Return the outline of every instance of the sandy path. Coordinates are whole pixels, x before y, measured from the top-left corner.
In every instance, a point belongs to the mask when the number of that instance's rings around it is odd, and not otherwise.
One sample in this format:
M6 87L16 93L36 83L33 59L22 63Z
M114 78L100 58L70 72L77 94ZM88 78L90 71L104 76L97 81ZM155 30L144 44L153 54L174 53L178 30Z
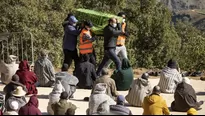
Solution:
M76 115L85 115L85 112L88 107L88 102L82 101L84 97L90 96L90 90L77 89L76 93L74 95L74 99L70 100L70 101L78 107L76 113ZM39 93L38 96L40 105L39 106L39 107L43 114L47 115L47 111L48 95L52 90L52 88L43 88L39 87L38 89ZM191 80L191 83L195 89L198 94L199 92L199 95L197 95L198 100L205 100L205 82L198 80ZM173 94L161 94L167 102L168 107L170 107L171 103L172 102L174 98ZM142 108L132 107L127 107L130 108L133 114L137 115L141 115L143 111L143 109ZM158 83L159 79L150 79L152 86L154 86ZM205 105L202 105L202 110L201 110L197 113L200 115L205 114ZM186 113L182 112L172 112L171 110L171 114L175 114L186 115ZM119 93L125 96L126 94L127 96L127 91L120 91ZM4 85L1 84L0 87L0 91L2 91L4 86ZM27 97L27 101L29 98L30 97Z

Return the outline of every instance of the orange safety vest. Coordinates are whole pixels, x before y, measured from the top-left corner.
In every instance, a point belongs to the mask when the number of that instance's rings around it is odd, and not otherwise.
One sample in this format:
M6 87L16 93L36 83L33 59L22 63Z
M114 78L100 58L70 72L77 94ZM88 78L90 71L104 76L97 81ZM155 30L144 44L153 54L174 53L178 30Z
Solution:
M80 38L79 49L80 54L86 54L94 52L93 51L93 45L91 40L84 40L83 42L83 38L84 34L86 34L90 36L91 37L92 37L90 31L89 31L85 29L83 29L80 34Z
M121 36L118 36L117 43L117 45L124 45L125 43L125 39L127 38L123 35L119 35ZM125 32L126 23L124 22L122 25L122 32Z

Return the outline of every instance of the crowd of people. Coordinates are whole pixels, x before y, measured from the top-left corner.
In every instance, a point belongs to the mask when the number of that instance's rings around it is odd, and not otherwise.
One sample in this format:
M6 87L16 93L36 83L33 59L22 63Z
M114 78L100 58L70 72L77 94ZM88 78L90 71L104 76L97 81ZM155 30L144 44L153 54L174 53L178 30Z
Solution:
M177 62L173 60L169 60L167 65L160 73L160 82L153 88L149 81L149 74L145 72L138 78L134 80L133 70L129 62L125 45L125 41L129 36L125 19L126 19L126 15L122 12L117 15L123 18L123 22L121 23L115 18L110 18L107 26L103 29L104 43L104 56L97 69L96 57L93 46L96 37L92 32L93 25L91 21L85 21L78 26L78 21L73 14L69 14L64 23L63 22L64 32L63 45L64 59L61 71L56 73L52 64L48 57L48 53L45 49L40 52L40 56L35 63L33 72L30 68L28 61L24 60L20 62L19 67L13 75L8 71L1 71L5 77L5 75L10 78L2 78L6 85L3 90L5 97L2 103L2 107L1 114L6 115L42 115L42 114L38 107L39 103L37 98L38 92L37 87L52 87L53 89L49 94L48 98L49 100L47 108L47 113L50 115L74 115L77 108L77 105L68 100L76 97L74 96L76 89L90 89L91 93L89 97L85 97L84 100L89 102L88 108L85 113L88 115L133 115L130 109L126 107L125 103L128 102L128 104L134 107L143 107L143 115L170 115L170 111L166 103L166 100L160 95L161 93L174 94L174 100L171 105L171 109L174 111L187 112L188 115L193 115L197 114L197 110L201 110L201 105L205 102L201 101L198 102L194 88L191 85L190 81L187 77L183 77ZM116 66L116 70L111 74L105 70L110 66L112 60ZM72 63L73 59L75 63L75 68L72 75L68 71ZM123 91L129 90L127 96L120 95L118 91ZM30 100L27 102L24 96L30 96ZM77 43L79 44L77 49ZM11 60L13 63L15 60ZM9 68L13 68L11 65ZM78 40L78 35L79 37L79 43ZM78 49L80 53L78 54Z

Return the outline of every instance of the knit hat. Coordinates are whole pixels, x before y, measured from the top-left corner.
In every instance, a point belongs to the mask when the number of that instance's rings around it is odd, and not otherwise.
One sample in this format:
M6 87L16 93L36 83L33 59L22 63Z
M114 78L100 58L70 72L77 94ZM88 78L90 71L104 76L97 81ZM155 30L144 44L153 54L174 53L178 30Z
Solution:
M60 98L61 99L66 99L67 101L68 97L68 93L65 91L61 93Z
M169 59L167 66L170 68L177 69L177 62L175 60L171 59L170 61Z
M187 115L197 115L197 113L196 109L192 108L191 108L187 111Z
M9 105L10 109L16 111L17 110L19 105L17 101L12 101Z
M183 82L184 82L188 84L190 84L190 79L187 77L183 77Z
M13 96L20 97L25 96L26 93L21 86L18 86L12 93Z
M143 73L141 77L143 79L148 80L149 76L149 74L147 73Z
M124 103L125 101L125 97L123 95L119 95L118 97L117 95L117 103Z
M100 92L101 93L105 93L106 92L107 84L105 83L100 83L96 84L94 91L96 94L96 92L99 93Z
M12 77L12 81L17 82L19 81L19 76L16 74L15 73Z
M70 16L69 18L69 22L72 23L77 23L78 21L75 16Z
M17 57L18 56L13 55L9 55L9 60L12 61L16 61Z
M155 86L153 89L152 93L153 93L157 94L161 92L160 87L159 86Z
M68 66L69 68L68 64L64 63L61 70L64 71L68 71Z

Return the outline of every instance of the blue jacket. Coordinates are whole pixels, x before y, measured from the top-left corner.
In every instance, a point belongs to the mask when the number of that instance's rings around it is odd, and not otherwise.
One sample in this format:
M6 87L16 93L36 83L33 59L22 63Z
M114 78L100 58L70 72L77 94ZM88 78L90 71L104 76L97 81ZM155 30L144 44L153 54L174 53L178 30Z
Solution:
M70 50L70 51L74 51L76 48L77 42L77 38L80 33L80 31L76 29L77 28L69 24L67 25L65 25L64 28L64 32L63 45L63 49Z

